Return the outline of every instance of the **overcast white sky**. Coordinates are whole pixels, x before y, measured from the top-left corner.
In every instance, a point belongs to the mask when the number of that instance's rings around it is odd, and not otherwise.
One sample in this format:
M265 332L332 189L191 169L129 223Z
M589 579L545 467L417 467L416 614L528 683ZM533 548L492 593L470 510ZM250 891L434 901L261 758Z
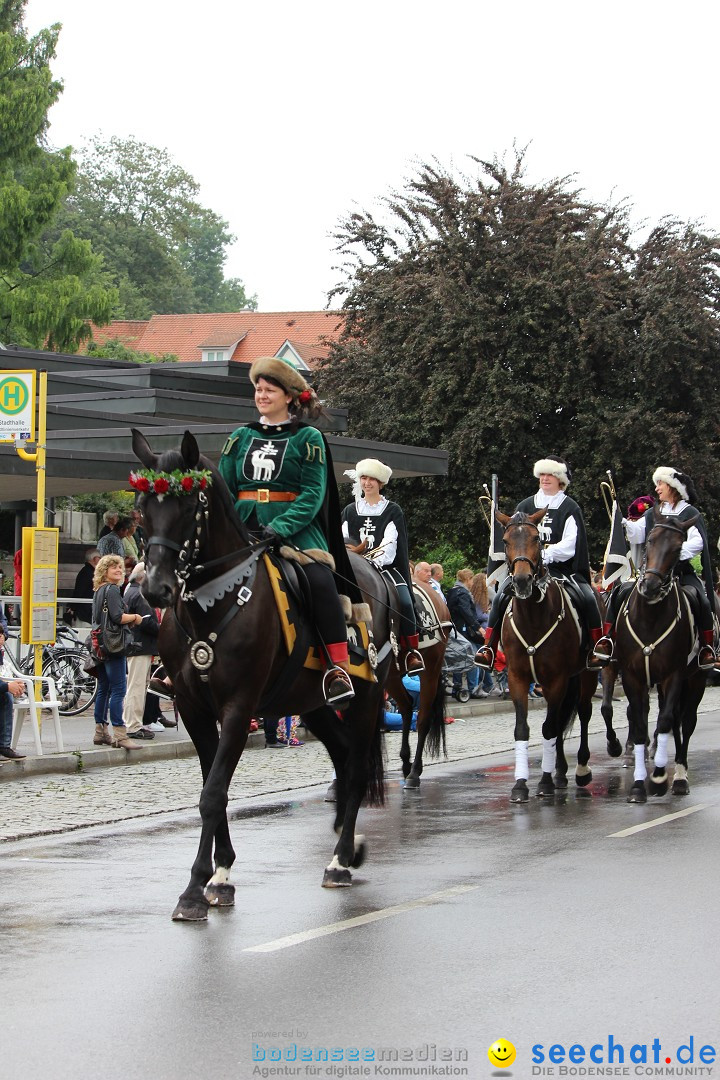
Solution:
M356 206L369 208L412 173L415 161L436 157L444 165L468 171L467 155L488 158L532 142L527 161L531 180L576 173L578 183L594 200L629 197L638 220L655 221L664 214L704 220L708 228L720 228L717 171L717 53L720 6L715 0L491 0L363 0L304 0L28 0L26 24L33 31L56 22L64 24L53 72L64 80L65 92L51 113L51 142L77 147L94 134L129 136L166 149L201 183L201 202L226 218L237 238L226 265L227 275L240 277L263 311L320 309L337 279L330 235L342 215Z

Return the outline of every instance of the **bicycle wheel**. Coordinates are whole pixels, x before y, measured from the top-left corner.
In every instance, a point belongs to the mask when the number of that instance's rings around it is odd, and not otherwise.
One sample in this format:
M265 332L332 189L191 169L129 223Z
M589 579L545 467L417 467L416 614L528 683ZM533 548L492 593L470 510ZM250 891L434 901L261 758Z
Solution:
M58 696L60 714L67 716L77 715L88 709L94 702L97 692L97 680L85 672L83 666L87 658L87 653L77 650L69 650L65 651L55 650L43 664L42 674L54 679Z

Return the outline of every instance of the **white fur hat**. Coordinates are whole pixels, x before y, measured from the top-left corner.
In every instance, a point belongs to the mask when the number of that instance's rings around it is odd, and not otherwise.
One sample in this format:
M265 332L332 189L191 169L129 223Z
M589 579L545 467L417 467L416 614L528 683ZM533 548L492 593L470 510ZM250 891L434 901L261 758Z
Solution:
M539 478L541 474L548 474L557 477L562 488L567 488L571 479L571 475L567 463L560 459L552 458L544 458L535 462L533 469L533 473L536 478Z
M344 475L348 476L353 482L353 494L356 499L362 495L362 489L359 482L361 476L368 476L377 479L382 486L386 485L392 474L392 469L377 459L369 458L360 460L354 469L345 470Z
M655 486L659 482L664 482L675 490L680 494L681 498L688 502L692 501L689 494L688 485L689 478L671 467L659 467L654 471L652 479Z

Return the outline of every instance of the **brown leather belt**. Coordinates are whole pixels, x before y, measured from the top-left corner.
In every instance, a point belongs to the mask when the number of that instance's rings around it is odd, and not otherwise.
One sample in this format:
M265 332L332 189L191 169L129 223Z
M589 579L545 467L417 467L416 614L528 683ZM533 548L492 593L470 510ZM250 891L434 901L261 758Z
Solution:
M259 503L278 502L290 502L295 501L298 497L297 493L281 491L276 491L262 488L250 491L241 491L237 493L238 500L252 500Z

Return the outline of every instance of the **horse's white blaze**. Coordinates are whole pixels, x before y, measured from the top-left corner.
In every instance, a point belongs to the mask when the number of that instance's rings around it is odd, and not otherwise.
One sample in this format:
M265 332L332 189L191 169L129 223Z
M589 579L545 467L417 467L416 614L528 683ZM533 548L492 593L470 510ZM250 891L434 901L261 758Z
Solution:
M523 741L519 740L515 742L515 780L528 780L529 774L528 741Z
M674 772L674 780L687 780L688 772L686 767L682 765L676 764Z
M590 768L586 765L579 765L579 763L576 767L576 776L580 777L581 776L585 776L591 772Z
M645 760L645 748L644 743L641 745L635 744L634 749L635 764L634 775L634 780L639 781L644 781L647 777L647 770Z
M229 868L217 866L214 874L208 883L210 885L214 885L227 884L229 880L229 876L230 872Z
M542 769L542 773L553 773L556 763L556 738L548 740L543 738Z
M347 870L348 867L341 865L337 856L338 855L334 855L332 861L325 869L329 871L334 870Z
M657 748L654 757L654 763L656 767L663 768L667 765L668 759L668 748L669 732L664 733L659 733L657 737Z

